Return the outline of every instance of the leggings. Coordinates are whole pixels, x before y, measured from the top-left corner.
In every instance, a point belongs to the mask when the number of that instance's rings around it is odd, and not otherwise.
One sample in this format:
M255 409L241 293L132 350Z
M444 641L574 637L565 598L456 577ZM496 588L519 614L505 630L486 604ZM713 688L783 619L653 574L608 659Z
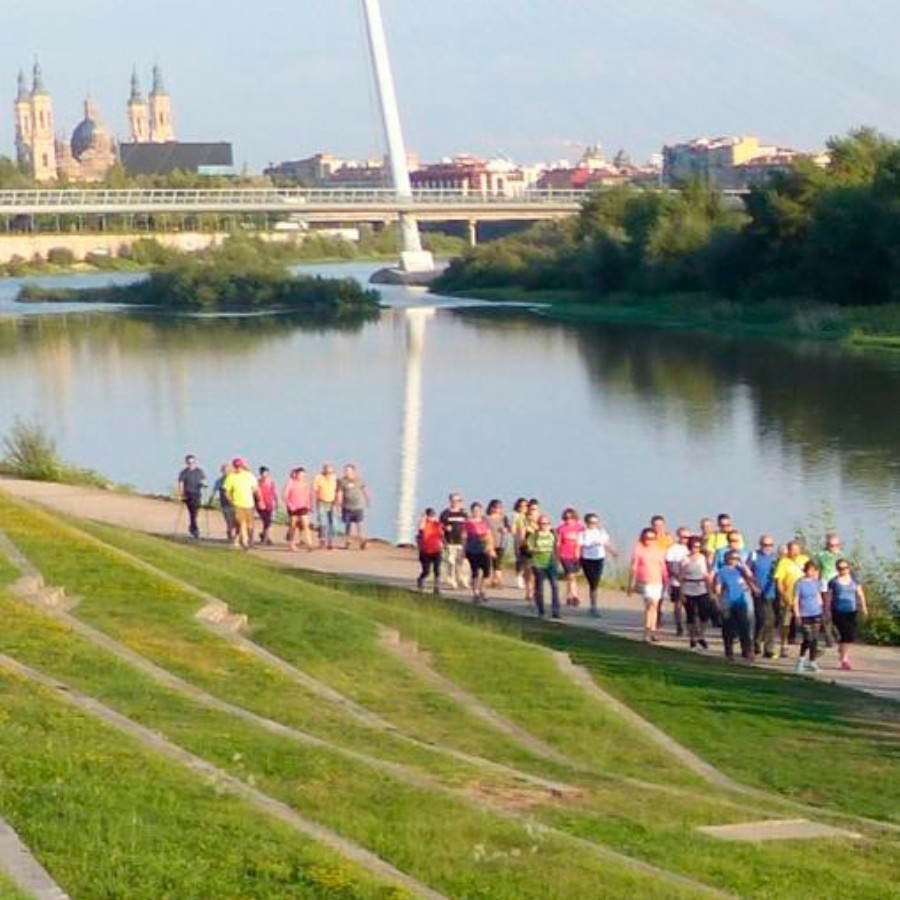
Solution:
M582 557L580 561L581 568L587 581L589 589L592 594L596 592L600 584L603 574L605 559L587 559Z
M433 571L435 584L439 583L442 558L442 554L439 552L434 554L419 553L419 558L421 569L419 580L423 582L427 579L429 573Z

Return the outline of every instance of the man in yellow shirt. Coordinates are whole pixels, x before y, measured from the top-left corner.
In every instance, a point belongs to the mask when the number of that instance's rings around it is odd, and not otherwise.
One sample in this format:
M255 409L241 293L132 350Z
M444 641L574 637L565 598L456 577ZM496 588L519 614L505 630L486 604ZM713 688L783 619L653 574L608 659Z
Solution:
M333 549L335 526L334 516L338 490L338 481L334 466L327 462L315 477L312 484L312 493L316 511L320 548L325 547Z
M801 543L797 540L793 540L786 545L786 553L782 555L775 567L774 580L777 590L779 605L779 623L781 644L780 657L785 659L788 655L787 647L793 615L794 595L795 584L804 576L804 566L809 561L809 557L803 553Z
M248 468L245 459L237 457L232 461L232 470L225 478L222 488L234 510L236 533L233 544L247 550L252 546L255 508L258 486L256 478Z

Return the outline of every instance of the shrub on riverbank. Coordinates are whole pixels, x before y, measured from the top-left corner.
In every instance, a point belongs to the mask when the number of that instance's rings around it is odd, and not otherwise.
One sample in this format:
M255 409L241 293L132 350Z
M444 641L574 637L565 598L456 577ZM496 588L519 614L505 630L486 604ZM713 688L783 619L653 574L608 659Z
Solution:
M799 309L799 318L820 315L820 308L895 305L900 289L900 143L865 128L845 138L829 141L831 160L825 170L805 161L750 192L742 211L731 207L717 191L688 183L677 193L623 187L596 192L584 205L576 221L537 226L525 233L470 250L453 262L436 284L434 289L459 292L491 288L577 291L588 305L605 305L613 298L666 298L691 292L712 303L716 297L739 299L749 305L771 297L783 298L785 307ZM810 297L820 302L810 307Z
M4 454L0 462L0 473L28 480L43 481L98 487L111 487L111 483L103 476L95 471L70 465L60 459L55 442L39 424L27 422L17 419L9 432L2 440Z

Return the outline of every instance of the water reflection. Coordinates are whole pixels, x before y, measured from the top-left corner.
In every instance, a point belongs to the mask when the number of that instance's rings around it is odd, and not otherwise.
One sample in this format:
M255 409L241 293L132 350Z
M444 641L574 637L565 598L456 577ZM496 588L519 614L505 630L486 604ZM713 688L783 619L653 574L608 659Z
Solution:
M45 423L69 459L146 490L168 490L175 464L190 449L209 467L237 451L282 476L293 464L316 468L325 460L358 463L373 493L372 533L410 540L420 505L437 503L451 489L460 489L468 499L538 495L554 513L570 502L600 510L624 540L654 511L689 522L727 507L747 529L787 532L827 501L851 530L858 523L874 536L884 516L900 501L900 423L895 411L900 395L900 356L857 356L826 347L789 347L763 342L614 327L574 328L508 310L488 315L430 309L421 294L394 289L381 320L339 330L305 326L288 317L198 320L128 312L0 318L0 433L19 415Z
M436 314L434 308L408 308L404 313L406 329L406 371L402 439L400 457L400 487L397 520L397 543L402 544L414 544L417 492L420 464L422 411L422 371L424 355L426 323Z

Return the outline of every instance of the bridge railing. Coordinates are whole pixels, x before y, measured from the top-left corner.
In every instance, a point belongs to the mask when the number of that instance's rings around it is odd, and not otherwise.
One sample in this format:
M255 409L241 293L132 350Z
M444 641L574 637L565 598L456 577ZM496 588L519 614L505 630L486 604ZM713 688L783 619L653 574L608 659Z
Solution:
M393 189L375 188L283 189L234 188L199 189L49 189L0 191L0 209L70 208L74 210L107 207L123 208L183 207L186 211L206 208L235 208L268 206L276 210L279 206L317 205L365 206L369 205L392 206L447 204L486 204L523 205L580 203L591 194L588 190L532 190L512 196L492 192L442 188L413 190L412 200L398 195Z

